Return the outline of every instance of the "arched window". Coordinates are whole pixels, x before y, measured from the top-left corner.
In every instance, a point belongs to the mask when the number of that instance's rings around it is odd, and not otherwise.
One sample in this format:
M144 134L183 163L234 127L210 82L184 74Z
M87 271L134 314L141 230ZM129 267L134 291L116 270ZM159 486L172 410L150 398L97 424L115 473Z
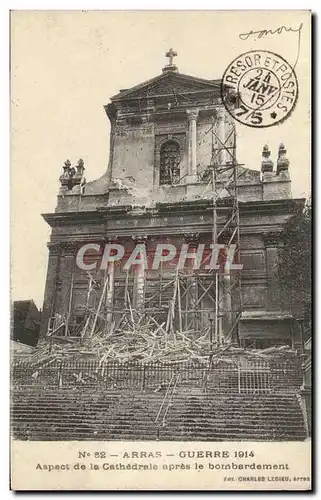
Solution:
M160 185L173 184L178 184L180 181L180 148L178 143L174 141L169 140L161 147L160 156Z

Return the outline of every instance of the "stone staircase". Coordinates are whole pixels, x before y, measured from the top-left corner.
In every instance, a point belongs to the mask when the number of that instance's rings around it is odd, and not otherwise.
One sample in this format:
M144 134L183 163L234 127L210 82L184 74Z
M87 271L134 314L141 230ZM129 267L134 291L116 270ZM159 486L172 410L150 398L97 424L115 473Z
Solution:
M53 389L33 386L16 388L12 392L11 416L12 434L15 439L28 440L155 440L158 434L160 440L203 441L248 440L254 441L271 440L304 440L306 436L302 412L295 394L219 394L211 392L205 393L200 389L177 388L166 415L165 424L160 425L158 433L155 419L164 397L164 392L113 389Z

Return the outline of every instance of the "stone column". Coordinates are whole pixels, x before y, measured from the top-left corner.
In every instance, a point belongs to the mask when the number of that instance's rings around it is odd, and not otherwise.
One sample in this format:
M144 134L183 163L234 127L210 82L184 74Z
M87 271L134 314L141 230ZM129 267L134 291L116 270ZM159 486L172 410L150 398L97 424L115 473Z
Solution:
M192 110L187 110L188 124L188 175L187 177L189 183L197 182L197 120L199 111L197 108Z
M190 260L186 260L185 266L186 268L185 274L187 275L187 285L189 289L186 295L187 302L189 314L187 313L186 308L186 303L181 305L183 310L185 307L186 325L185 327L184 320L183 322L183 328L190 328L195 330L199 330L201 326L201 320L200 313L195 312L195 308L198 298L198 294L197 283L193 268L194 264L194 260ZM185 243L189 245L188 253L196 253L199 242L199 233L185 233L184 235ZM197 306L196 309L201 307Z
M70 242L62 242L61 246L63 250L64 257L63 258L63 266L61 275L62 281L62 313L66 319L67 323L70 323L73 313L72 301L73 297L74 279L75 257L75 247L74 243ZM67 334L67 327L65 331Z
M226 136L226 129L225 116L226 112L223 108L219 108L217 112L217 130L218 136L221 142L218 142L217 147L221 150L218 156L218 160L221 165L226 163L227 156L226 155L226 150L222 149L223 145L228 146L225 144Z
M41 322L40 333L41 338L46 336L47 331L49 318L55 314L56 292L57 282L59 275L60 264L61 258L61 249L60 244L48 243L49 253L47 270L45 290Z
M145 274L146 270L144 261L142 260L140 264L135 266L134 284L133 297L133 306L138 310L143 309L145 296ZM148 237L146 236L133 236L133 238L135 245L142 245L146 248Z
M230 332L233 325L232 297L231 286L231 272L229 266L223 265L222 267L222 271L220 271L219 282L219 312L221 313L222 321L223 336L225 340L235 340L235 332L229 335L229 331ZM226 245L224 250L225 258L226 259L228 255L228 247L229 237L223 235L220 239L219 243Z
M114 294L115 270L115 263L112 261L107 263L107 267L105 273L105 277L108 281L107 285L106 292L105 302L107 310L107 315L106 320L107 324L106 327L112 323L113 319ZM116 238L109 238L106 240L106 244L110 244L117 243Z
M266 260L267 282L267 310L273 311L274 310L279 310L284 307L280 304L281 298L280 288L278 283L277 276L278 251L279 239L279 233L269 233L264 236L264 241L266 249Z
M116 123L117 115L117 111L114 104L110 103L105 108L106 113L110 121L110 135L109 154L109 158L107 170L108 181L111 182L112 178L113 159L114 153L115 137Z

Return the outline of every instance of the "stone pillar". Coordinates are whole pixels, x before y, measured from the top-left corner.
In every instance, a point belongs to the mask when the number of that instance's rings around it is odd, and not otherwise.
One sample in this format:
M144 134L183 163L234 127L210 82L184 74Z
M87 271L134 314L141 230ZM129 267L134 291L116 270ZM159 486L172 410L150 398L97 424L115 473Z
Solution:
M197 120L199 111L197 108L192 110L187 110L188 124L188 174L187 178L188 182L192 183L197 182Z
M220 271L219 282L219 305L220 303L219 310L222 320L223 338L226 340L230 340L234 341L235 339L236 331L229 335L229 333L233 325L232 296L231 287L231 272L229 266L223 265ZM224 251L224 261L228 257L228 249L229 235L225 236L223 235L220 239L219 243L226 245Z
M185 265L186 269L188 291L186 297L188 308L189 314L187 313L186 308L186 303L184 304L185 308L185 316L187 316L186 329L190 329L199 330L201 326L201 319L200 314L194 310L200 307L196 306L198 298L198 294L197 283L193 268L194 264L194 260L187 260ZM185 233L184 235L185 243L189 245L188 253L196 253L199 242L199 233ZM183 328L185 328L184 319L183 317ZM182 311L184 309L182 303ZM180 292L182 293L182 289Z
M106 319L107 325L105 326L111 325L113 318L114 294L115 270L115 263L112 261L107 263L107 267L105 273L105 277L108 281L107 285L106 292L105 302L107 310L107 315ZM105 244L111 244L116 243L116 238L108 238Z
M113 173L112 171L115 141L116 122L117 116L117 111L114 104L110 103L105 108L105 110L110 121L110 133L109 154L109 158L108 165L107 169L108 181L111 182Z
M217 112L217 130L218 136L221 142L218 142L217 147L221 150L218 156L218 160L221 165L226 163L227 158L226 154L226 150L222 149L223 145L228 146L225 144L226 136L226 129L225 116L226 112L223 108L219 108Z
M64 257L63 258L61 278L62 280L62 313L68 324L72 318L73 308L72 309L73 287L75 263L75 247L74 243L70 242L62 242L61 245L63 252ZM67 334L67 327L65 331Z
M61 248L59 244L48 243L49 253L47 270L45 290L41 322L40 334L41 338L46 336L49 318L54 315L55 311L56 293L57 282L59 275L60 264L61 258Z
M280 310L282 307L280 303L281 299L280 288L278 284L277 275L278 252L279 240L279 233L267 233L264 237L264 241L266 249L266 259L267 281L267 310L273 311L274 310Z
M145 274L146 270L144 261L142 259L141 263L135 266L134 284L133 297L133 305L137 310L141 310L144 306L145 292ZM146 249L147 242L148 236L133 236L133 238L135 245L142 245Z

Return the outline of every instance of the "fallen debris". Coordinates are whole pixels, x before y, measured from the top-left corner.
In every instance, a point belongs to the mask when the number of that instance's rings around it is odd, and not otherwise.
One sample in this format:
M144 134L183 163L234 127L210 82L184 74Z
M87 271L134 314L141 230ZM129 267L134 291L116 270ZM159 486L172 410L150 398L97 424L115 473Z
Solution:
M210 323L204 328L183 330L179 273L172 281L174 285L172 298L164 309L154 308L139 310L133 308L126 284L124 295L126 299L124 311L120 311L117 322L110 320L112 316L106 306L105 298L108 285L108 277L106 278L100 293L95 297L99 305L94 308L89 307L91 294L95 292L95 281L89 273L89 281L86 313L82 324L71 330L63 317L52 318L52 325L47 337L28 358L34 368L34 375L52 363L66 359L99 359L99 365L103 368L103 364L108 361L116 361L121 363L136 362L148 363L155 362L175 364L190 362L210 366L214 363L243 363L247 360L261 362L274 360L278 362L296 356L297 352L287 345L270 347L266 349L246 349L235 345L228 341L223 342L220 335L220 342L213 341ZM83 374L72 374L79 378L80 383L83 379ZM60 327L60 334L55 334Z
M166 332L164 322L159 324L154 317L146 315L139 317L136 322L134 318L123 327L116 328L113 322L108 331L96 330L88 339L82 334L77 343L74 338L69 340L68 337L63 337L62 341L52 338L50 347L41 346L30 358L38 371L55 361L63 359L78 358L87 359L91 357L99 360L101 365L108 361L117 361L123 363L139 361L146 363L150 362L173 363L194 362L207 364L211 358L212 362L230 363L240 358L252 360L275 360L279 361L297 355L296 351L287 345L271 347L266 349L247 349L235 346L229 343L213 347L210 352L210 338L209 327L205 330L197 333L192 330L180 332Z

